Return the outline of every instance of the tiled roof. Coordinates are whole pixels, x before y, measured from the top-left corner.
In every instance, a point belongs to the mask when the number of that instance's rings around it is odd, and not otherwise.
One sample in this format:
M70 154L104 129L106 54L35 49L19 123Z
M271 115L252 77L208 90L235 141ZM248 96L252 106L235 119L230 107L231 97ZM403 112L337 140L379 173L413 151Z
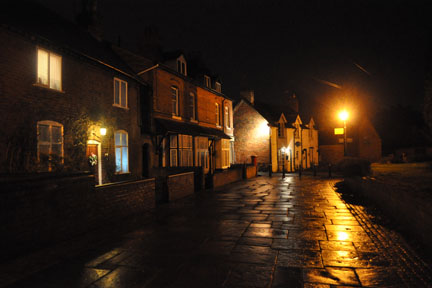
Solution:
M216 128L203 127L196 124L188 123L177 121L173 121L165 119L156 119L157 127L160 132L168 132L184 134L196 136L212 137L217 138L230 139L231 137L227 135L221 130L215 129Z
M109 43L95 39L91 34L74 23L63 18L54 12L39 4L31 1L9 1L2 3L2 7L0 13L0 20L1 24L19 33L32 37L39 42L61 50L65 49L70 52L79 54L89 59L129 75L130 76L134 74L132 70L111 48Z

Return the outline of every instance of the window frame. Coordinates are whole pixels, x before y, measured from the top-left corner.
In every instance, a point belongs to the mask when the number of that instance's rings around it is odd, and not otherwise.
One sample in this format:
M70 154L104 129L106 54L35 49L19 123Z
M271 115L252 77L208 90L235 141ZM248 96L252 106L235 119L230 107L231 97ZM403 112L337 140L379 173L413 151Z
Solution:
M195 121L196 119L197 121L196 112L196 95L192 92L190 92L189 95L189 106L191 110L191 113L192 115L190 119Z
M63 84L62 86L63 75L62 66L63 68L62 61L62 56L49 50L45 49L41 47L37 47L36 50L36 81L35 85L46 88L56 91L63 92ZM55 55L54 56L59 58L60 68L59 66L60 74L59 89L57 89L53 87L51 87L51 55ZM39 51L43 51L43 52L47 53L47 84L45 84L39 81Z
M220 107L219 103L215 103L215 114L216 126L219 127L220 127Z
M232 128L231 127L230 115L229 111L229 107L227 106L225 106L224 109L224 117L225 127L228 129Z
M211 80L209 76L205 75L204 74L204 79L205 87L210 88L211 88Z
M52 160L51 159L51 155L54 153L51 153L53 144L58 144L60 143L55 143L53 142L52 133L52 128L53 126L62 128L61 129L61 143L60 141L61 147L61 152L59 156L61 160L61 163L64 163L64 128L63 124L60 123L55 121L49 120L43 120L37 122L37 155L37 160L40 164L41 157L40 148L41 144L44 145L49 145L49 147L48 160ZM46 142L40 140L40 125L44 125L49 127L49 133L50 141ZM48 163L48 171L52 171L51 163L50 161Z
M180 112L179 101L179 88L175 86L171 86L170 88L171 94L171 108L172 116L180 117L179 116ZM175 110L177 111L172 111L174 106L173 105L174 101L175 103ZM175 101L173 98L173 91L175 91Z
M125 174L130 173L129 156L129 139L128 132L124 130L116 130L114 134L114 144L115 164L115 174ZM120 142L120 145L117 145L116 140L116 136L118 133L126 136L126 146L123 146ZM123 148L126 147L127 149L127 156L126 154L127 162L127 171L123 171ZM120 171L117 170L117 148L121 148L120 149L121 160Z
M128 106L128 82L119 78L115 77L114 76L113 83L113 96L114 102L113 106L125 109L129 109ZM126 88L125 91L126 95L125 96L125 106L122 106L121 104L122 100L121 85L123 83L125 83ZM116 103L116 82L119 82L119 103Z

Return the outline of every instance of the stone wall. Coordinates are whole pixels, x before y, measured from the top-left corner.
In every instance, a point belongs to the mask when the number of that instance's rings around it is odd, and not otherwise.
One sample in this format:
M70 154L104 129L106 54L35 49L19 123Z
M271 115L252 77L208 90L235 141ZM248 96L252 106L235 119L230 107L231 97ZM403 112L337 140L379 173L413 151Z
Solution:
M14 180L10 179L1 181L2 190L0 194L0 216L3 221L0 230L2 237L2 242L6 244L0 255L2 259L19 255L19 253L25 253L31 250L64 240L111 223L120 221L126 217L134 214L151 213L155 206L155 188L154 179L131 182L127 182L101 186L97 188L94 187L94 177L86 174L75 174L73 175L39 175L32 177L21 177Z
M411 190L408 185L406 188L396 184L393 185L370 177L357 178L346 178L345 182L351 190L361 194L370 199L388 215L397 221L404 230L408 231L408 233L419 240L432 250L432 203L416 195Z
M179 174L171 175L167 177L168 196L170 201L176 200L185 197L194 193L194 172L183 173Z

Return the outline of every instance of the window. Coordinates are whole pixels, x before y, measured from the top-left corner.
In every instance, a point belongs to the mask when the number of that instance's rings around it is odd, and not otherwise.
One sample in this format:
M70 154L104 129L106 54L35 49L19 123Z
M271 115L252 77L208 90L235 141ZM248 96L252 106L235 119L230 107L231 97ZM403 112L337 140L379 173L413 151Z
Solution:
M120 130L122 131L116 131L115 134L115 146L116 172L119 173L128 173L129 171L128 160L128 136L127 132Z
M61 91L62 89L62 57L53 53L42 49L38 49L37 54L37 84Z
M118 78L114 78L114 105L117 106L125 108L127 108L127 82L119 79Z
M215 89L217 92L221 92L221 83L217 82L215 82Z
M179 72L181 74L186 76L187 75L186 68L186 64L185 62L181 60L177 60L177 72Z
M226 128L230 128L230 122L229 107L227 106L223 107L226 109L224 109L225 111L224 120L225 126Z
M220 111L219 104L217 103L215 103L215 122L217 126L220 126Z
M196 120L196 116L195 99L195 95L194 93L190 93L190 95L189 99L190 103L189 102L190 108L191 118L192 120Z
M170 135L170 165L171 167L175 167L178 166L177 155L177 150L178 146L177 143L178 138L176 134L174 135Z
M171 88L172 106L172 115L177 116L179 115L179 93L178 88L177 88L173 86Z
M173 167L181 166L184 167L193 166L193 151L192 140L193 140L191 135L176 134L172 134L170 137L170 166Z
M230 166L230 140L224 139L222 139L221 147L222 159L222 164L221 162L222 168L226 168Z
M208 138L204 137L195 137L195 166L208 168Z
M37 134L38 138L37 147L37 154L38 160L42 166L50 172L53 164L58 163L63 163L63 125L59 123L52 121L39 121L37 124Z
M284 136L285 132L285 126L283 122L279 122L278 125L278 136L280 137L284 137L285 135Z
M211 88L211 87L210 83L211 85L210 77L206 75L204 75L204 83L207 88Z
M193 166L192 136L190 135L184 135L180 134L178 135L179 145L179 166L187 167L189 166Z
M294 135L295 138L300 138L300 129L298 124L295 124L295 128Z

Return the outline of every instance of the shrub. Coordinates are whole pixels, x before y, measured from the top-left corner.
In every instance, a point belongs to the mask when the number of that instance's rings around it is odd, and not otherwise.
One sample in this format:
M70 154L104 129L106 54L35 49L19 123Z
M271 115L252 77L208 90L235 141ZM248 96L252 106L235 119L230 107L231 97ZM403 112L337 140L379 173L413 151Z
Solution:
M352 176L365 176L370 175L371 171L371 162L368 160L362 158L352 157L346 157L338 163L339 170L342 172L343 176L347 177Z

